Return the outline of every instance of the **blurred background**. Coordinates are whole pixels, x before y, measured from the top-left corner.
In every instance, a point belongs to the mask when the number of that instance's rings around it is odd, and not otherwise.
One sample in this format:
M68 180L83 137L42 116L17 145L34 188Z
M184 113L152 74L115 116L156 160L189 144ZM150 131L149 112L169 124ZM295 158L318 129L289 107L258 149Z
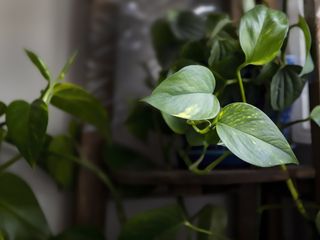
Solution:
M126 122L134 106L135 100L143 97L150 93L150 89L146 84L146 78L157 79L161 68L156 59L150 36L150 27L155 20L166 15L169 10L190 10L200 13L206 11L227 11L237 20L242 12L237 1L199 0L159 0L155 1L141 0L91 0L0 0L0 73L1 83L0 92L1 100L8 103L15 99L33 100L38 95L40 89L44 87L45 83L23 52L24 48L32 49L42 57L53 72L57 73L67 59L76 49L80 53L66 80L81 84L101 100L109 110L112 121L113 137L114 141L133 150L157 163L161 163L162 153L157 136L151 134L146 141L141 141L130 133ZM62 190L40 169L31 169L23 160L10 169L24 178L32 187L53 231L57 233L73 223L77 204L75 198L76 188L72 190ZM200 194L188 194L184 202L192 215L208 202L230 209L234 207L233 196L221 191L204 195ZM129 216L142 211L174 202L176 198L169 194L159 194L151 197L133 197L125 200L125 206ZM105 199L105 209L103 214L106 218L104 231L108 239L116 239L119 229L113 202ZM288 56L297 64L304 62L303 50L305 44L298 29L290 37ZM49 133L61 134L67 128L68 116L53 108L50 111ZM308 89L306 88L300 99L296 101L292 110L292 119L305 118L309 115ZM291 135L294 142L308 146L310 142L310 125L306 123L293 128ZM303 0L290 0L288 12L291 23L297 22L298 14L303 14ZM6 146L1 155L0 161L14 154L15 150ZM85 131L89 133L93 130L86 126ZM230 211L230 219L235 218L234 213ZM231 221L229 226L232 230L235 223ZM278 1L272 1L277 7Z

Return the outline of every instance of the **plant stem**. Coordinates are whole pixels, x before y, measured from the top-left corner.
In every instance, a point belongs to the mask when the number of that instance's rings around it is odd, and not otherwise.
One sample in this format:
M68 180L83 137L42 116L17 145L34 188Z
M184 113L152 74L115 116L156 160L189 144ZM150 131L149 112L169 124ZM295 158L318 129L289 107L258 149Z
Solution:
M22 157L21 154L18 154L16 155L1 165L0 166L0 172L4 171L5 170L18 161Z
M184 224L185 226L196 232L202 233L204 234L211 235L213 234L209 231L205 229L200 228L192 224L188 221L185 221Z
M127 220L126 216L122 202L122 200L116 189L113 184L108 175L95 165L89 161L83 158L81 159L76 157L63 155L54 152L50 152L50 153L59 157L62 157L66 159L70 159L70 161L72 161L82 166L92 172L95 176L101 180L101 182L105 184L109 190L112 197L115 202L115 205L119 221L122 226L126 221Z
M304 122L309 121L311 120L309 116L308 118L296 120L288 123L283 126L282 125L282 129L284 129L296 124Z
M237 70L237 77L239 84L241 94L242 100L242 101L246 103L247 102L244 88L243 83L243 81L241 75L241 70L243 67L244 66L240 65Z
M299 212L305 219L309 220L309 217L302 201L300 198L298 191L293 182L290 176L286 181L287 186L295 203L297 208ZM287 167L285 165L281 165L281 169L287 173L288 173Z

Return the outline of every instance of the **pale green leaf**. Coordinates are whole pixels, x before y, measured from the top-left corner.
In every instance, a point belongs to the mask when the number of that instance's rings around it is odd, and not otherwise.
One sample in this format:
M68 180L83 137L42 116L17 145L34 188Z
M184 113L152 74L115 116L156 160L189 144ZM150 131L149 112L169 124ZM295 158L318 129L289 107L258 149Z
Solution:
M42 59L39 57L33 52L29 50L25 49L25 51L27 55L32 62L37 68L43 77L48 81L50 81L51 77L51 75L48 68Z
M243 50L245 54L246 58L245 64L262 65L270 61L275 58L279 51L282 45L287 33L288 29L288 21L287 17L283 12L271 9L266 7L262 5L259 5L249 11L241 18L239 31L240 43Z
M74 62L75 59L78 53L77 51L73 53L70 57L66 63L63 67L58 76L58 80L62 80L64 79L66 74L68 73L70 68Z
M310 114L310 118L320 127L320 105L319 105L315 107L314 108L311 112Z
M221 140L231 152L244 161L260 167L269 167L284 164L299 164L289 144L278 128L266 114L254 106L244 103L232 103L223 108L218 117L218 121L216 126L218 134Z
M173 116L193 120L213 119L218 113L220 109L220 105L218 100L213 94L215 86L215 78L209 69L205 67L196 65L190 65L171 75L166 79L153 91L151 96L144 98L143 100L161 111Z
M162 116L164 120L170 129L174 132L178 134L184 134L187 130L188 126L186 122L186 120L172 116L163 112L162 111Z

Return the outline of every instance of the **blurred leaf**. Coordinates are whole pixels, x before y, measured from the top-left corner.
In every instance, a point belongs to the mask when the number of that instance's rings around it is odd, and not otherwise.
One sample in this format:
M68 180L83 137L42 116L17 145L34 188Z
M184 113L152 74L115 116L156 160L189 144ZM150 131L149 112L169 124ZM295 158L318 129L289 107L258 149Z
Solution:
M75 59L78 53L77 51L75 52L74 52L68 60L66 64L64 66L60 72L58 76L58 80L62 80L64 79L66 74L68 73L70 68L74 62Z
M320 105L319 105L315 107L314 107L310 114L310 118L320 127Z
M319 211L316 216L315 222L316 226L317 229L319 234L320 234L320 211Z
M209 60L208 61L209 65L213 67L214 70L214 64L218 63L227 57L230 56L230 52L232 53L236 52L239 48L238 42L230 38L231 39L226 38L222 38L216 37L212 42Z
M6 104L0 101L0 115L1 117L4 113L5 114L7 108Z
M209 145L216 145L219 141L220 140L218 135L217 134L216 129L213 129L208 132L209 133L203 134L197 133L190 125L189 127L185 134L186 138L187 141L190 146L203 146L205 142L206 143Z
M71 119L71 120L68 125L68 133L71 138L75 140L75 141L80 140L82 131L82 125L80 121L76 119Z
M273 59L278 54L281 47L286 36L288 29L288 21L287 17L283 12L271 9L266 7L262 5L259 5L251 10L245 13L241 19L240 23L239 32L240 43L246 57L245 64L262 65L267 63Z
M199 40L204 36L205 30L205 21L199 16L190 11L173 11L169 12L168 17L171 29L177 39L191 41Z
M158 61L163 68L165 69L169 68L169 67L174 59L178 56L181 43L181 42L176 39L170 27L170 25L167 20L163 19L158 19L160 20L155 21L151 27L151 35L153 47L155 51Z
M205 206L201 209L201 210L197 216L198 227L205 229L209 229L212 234L213 235L209 235L201 233L197 233L197 240L224 240L228 239L225 235L228 221L228 217L227 213L225 209L221 207L217 207L213 205L209 204Z
M51 240L104 240L105 238L102 233L92 228L79 226L77 226L69 229L68 229L62 233L57 236L50 239Z
M299 76L299 74L301 71L301 67L293 65L286 65L278 70L276 74L273 77L271 83L271 88L270 92L271 96L271 104L273 109L276 110L281 111L293 104L293 103L301 94L306 82L306 79Z
M32 62L37 68L41 74L46 80L50 81L51 79L51 75L48 69L48 68L41 58L39 57L33 52L29 50L25 49L25 51L27 55Z
M269 82L271 82L271 81L273 77L276 73L278 70L280 66L277 64L273 62L270 62L262 66L260 73L254 80L253 83L258 85L261 84Z
M175 133L180 134L184 134L187 130L188 126L185 119L178 118L162 112L162 115L164 120L171 130Z
M116 144L112 144L105 147L105 160L107 164L110 169L115 171L118 170L143 170L150 169L154 168L155 164L153 162L137 152L123 145Z
M6 237L7 236L6 240L47 240L51 234L46 219L30 187L20 178L10 173L4 173L0 175L0 220L0 228Z
M43 101L39 99L30 104L24 101L20 100L15 101L10 104L6 112L6 121L8 129L8 137L12 142L18 149L23 156L29 163L32 166L34 166L40 155L45 139L48 122L48 107Z
M207 46L206 47L206 42L202 40L198 41L194 41L188 42L181 47L180 58L183 59L187 59L194 62L206 65L207 64L207 60L209 56L209 50Z
M231 152L244 161L256 166L263 167L268 167L285 164L299 164L289 144L278 128L266 114L257 108L249 104L243 103L232 103L223 108L220 112L216 126L217 132L221 140Z
M161 111L173 116L193 120L201 120L214 118L218 113L220 109L219 100L212 94L215 87L215 79L211 71L205 67L196 65L192 65L184 68L173 74L166 79L152 92L151 96L144 98L143 100Z
M59 135L52 138L48 147L48 151L47 156L45 160L45 166L49 173L57 183L59 185L65 188L70 188L74 181L75 170L75 166L74 162L70 161L70 158L63 158L63 156L75 156L75 151L73 142L71 138L63 135ZM56 153L60 155L58 156L51 153Z
M106 110L98 100L86 91L79 86L69 83L58 83L54 88L53 98L52 96L51 102L54 106L76 117L85 122L93 125L100 131L103 136L108 136L110 131L109 128L109 122Z
M232 22L227 14L215 13L211 13L210 15L209 13L206 19L206 30L207 34L210 39L213 39L223 30L229 31L232 25Z
M146 239L150 240L163 239L163 235L165 235L167 240L176 239L175 236L180 226L183 226L184 220L183 213L178 205L171 205L165 207L154 209L138 214L127 221L127 222L123 227L118 240L139 240Z
M305 40L305 54L306 52L305 61L306 61L304 65L300 74L300 76L302 76L309 73L313 71L314 67L310 52L312 40L310 31L307 23L303 16L299 16L299 18L298 27L302 30Z

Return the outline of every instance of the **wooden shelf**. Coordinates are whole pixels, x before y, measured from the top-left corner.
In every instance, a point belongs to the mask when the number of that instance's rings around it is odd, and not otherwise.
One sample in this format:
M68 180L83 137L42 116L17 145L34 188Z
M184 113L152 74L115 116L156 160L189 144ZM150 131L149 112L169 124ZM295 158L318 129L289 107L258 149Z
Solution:
M289 176L279 168L269 168L267 169L241 169L215 170L207 175L196 175L187 170L157 171L147 171L143 172L139 171L120 171L113 174L113 178L117 183L125 185L159 185L163 184L174 185L228 185L252 183L261 183L274 182L286 180ZM315 177L315 171L313 167L309 166L300 166L298 167L288 167L289 175L295 179L311 179Z

